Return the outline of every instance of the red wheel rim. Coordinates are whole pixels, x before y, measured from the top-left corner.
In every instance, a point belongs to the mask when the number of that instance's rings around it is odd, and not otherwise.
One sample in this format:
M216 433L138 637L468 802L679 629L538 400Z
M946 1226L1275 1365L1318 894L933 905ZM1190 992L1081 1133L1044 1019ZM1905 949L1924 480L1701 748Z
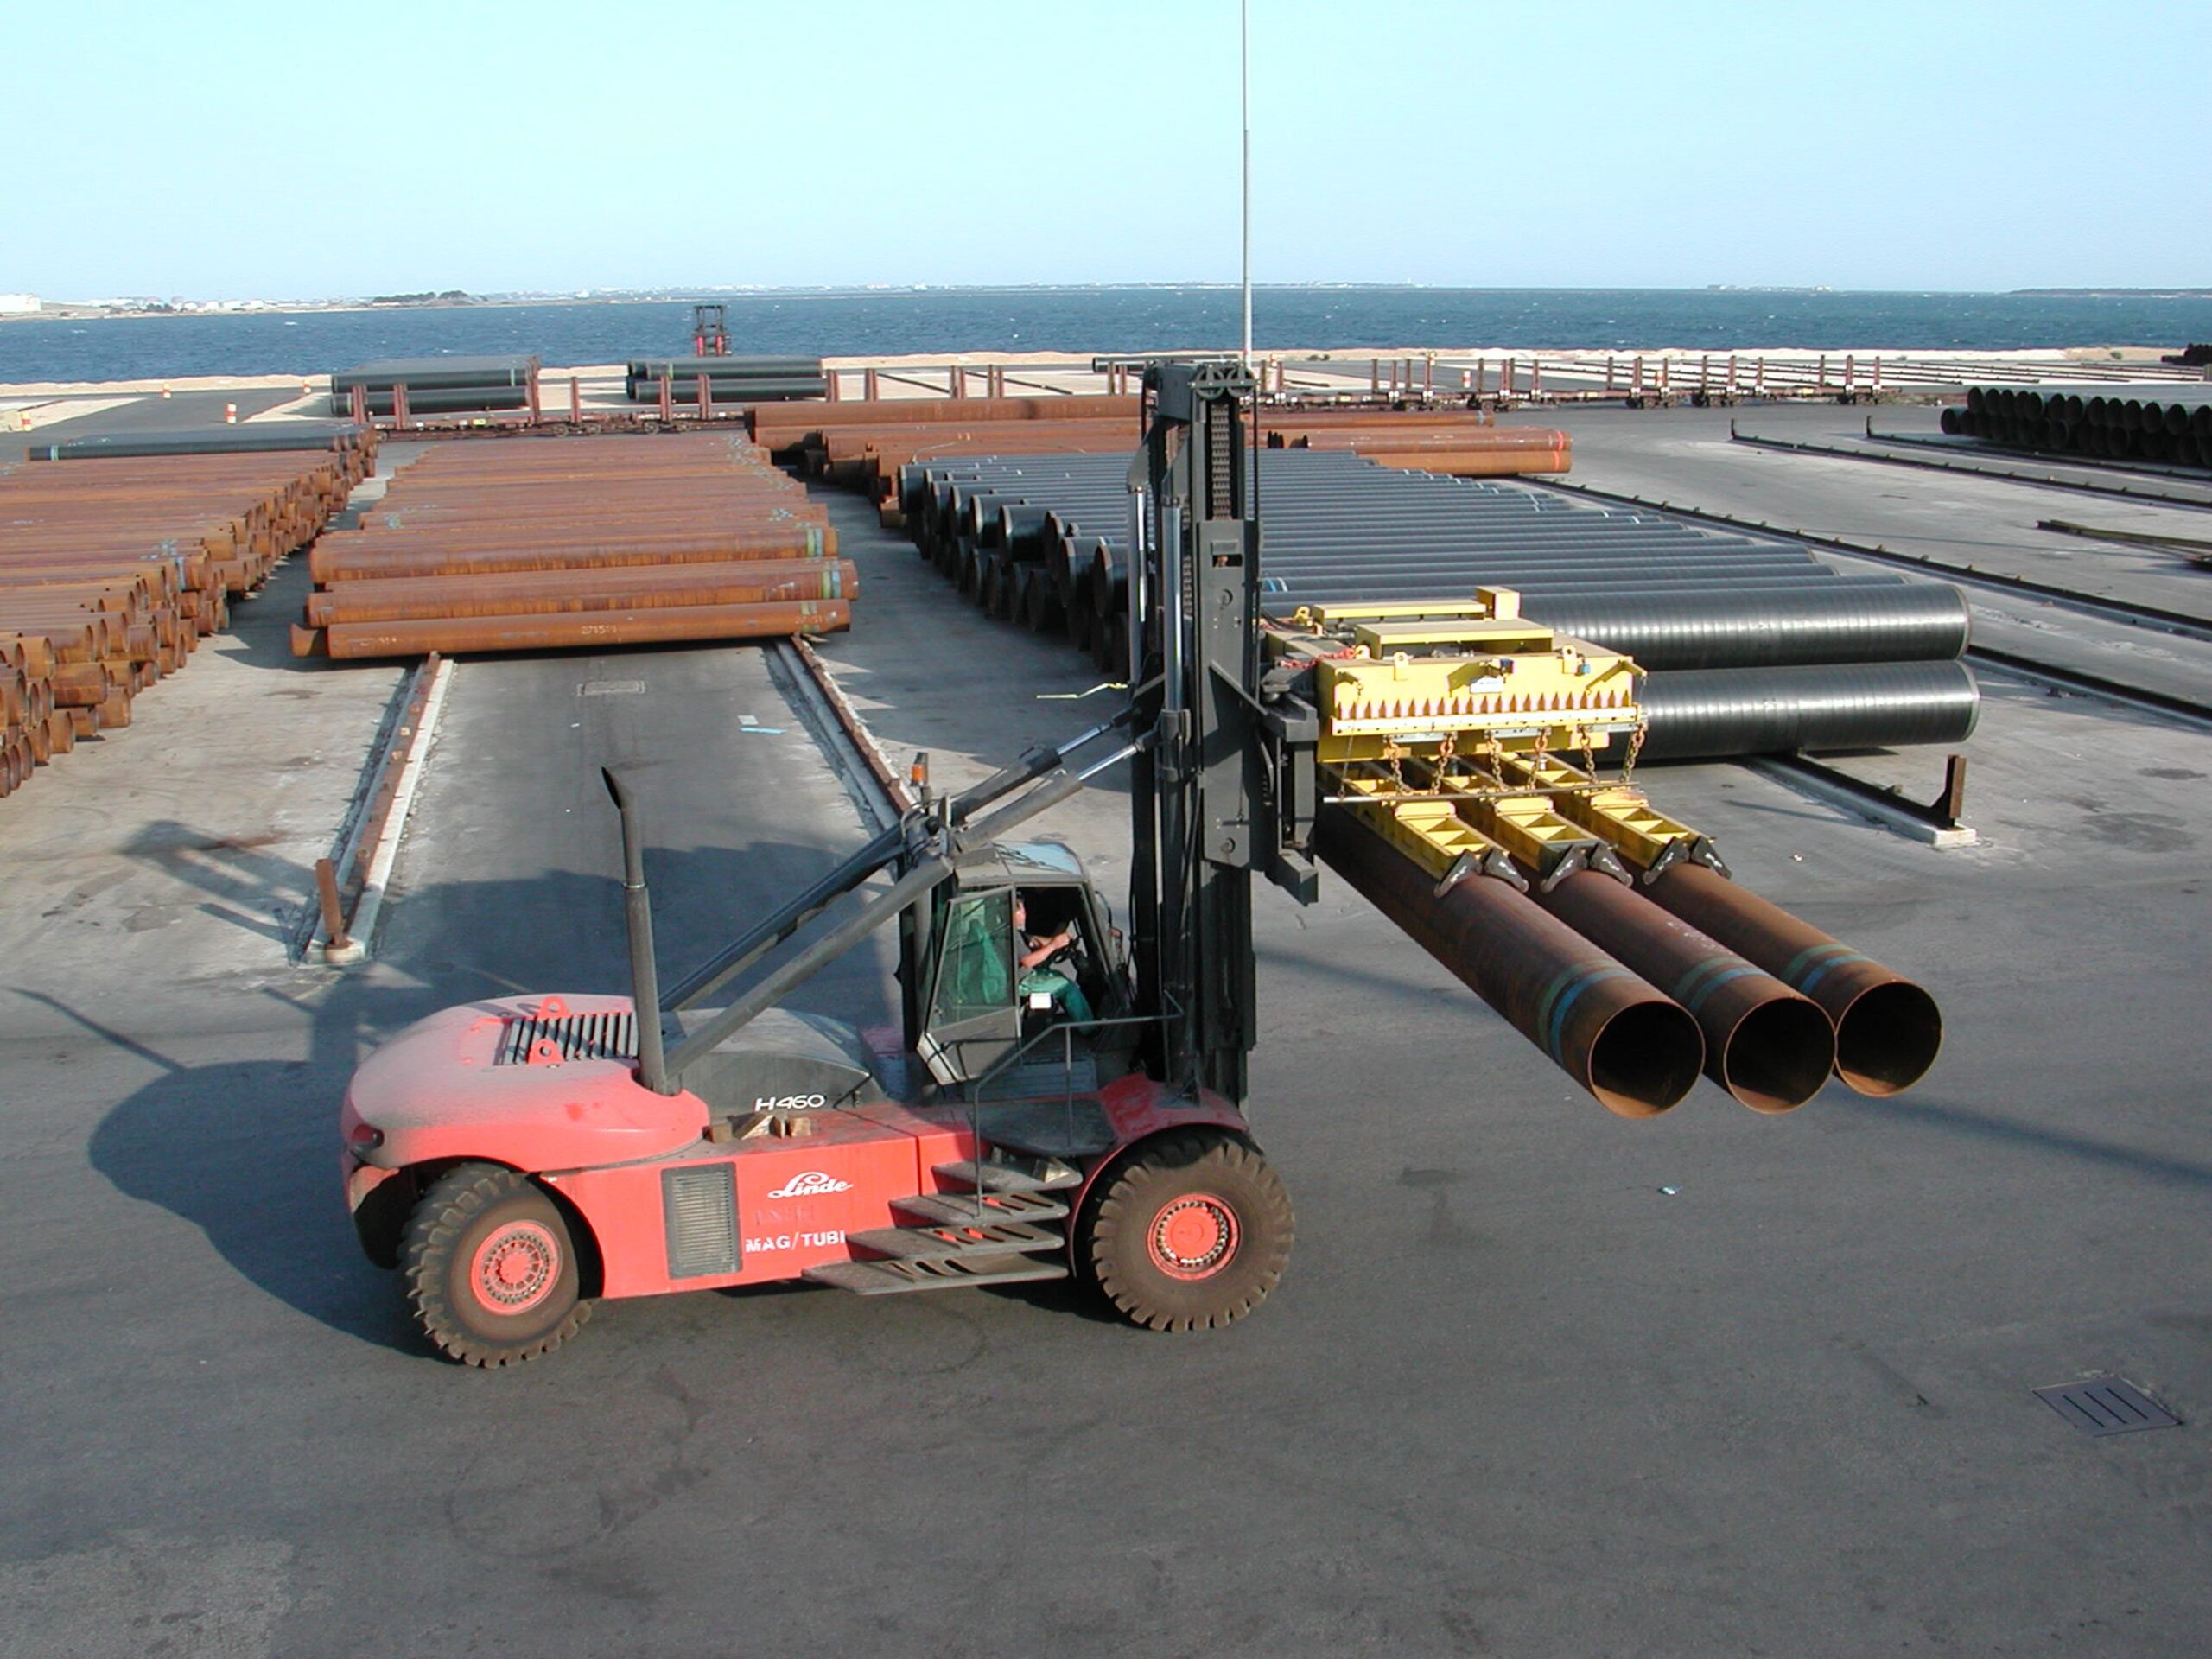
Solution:
M1209 1193L1195 1193L1179 1196L1161 1207L1147 1232L1148 1253L1154 1266L1167 1276L1182 1281L1204 1280L1223 1270L1235 1256L1240 1241L1236 1211L1224 1201Z
M535 1307L550 1294L562 1273L560 1243L545 1225L533 1221L517 1221L493 1230L479 1247L471 1263L471 1285L477 1300L488 1312L512 1317Z

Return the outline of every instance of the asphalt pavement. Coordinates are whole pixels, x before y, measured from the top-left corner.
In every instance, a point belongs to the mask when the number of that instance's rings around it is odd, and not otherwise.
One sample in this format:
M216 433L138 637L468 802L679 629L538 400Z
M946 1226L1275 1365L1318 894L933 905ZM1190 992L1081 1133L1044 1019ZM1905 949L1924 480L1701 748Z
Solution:
M861 839L860 813L754 647L462 661L409 834L376 961L346 974L297 965L232 917L186 905L159 931L79 925L103 877L143 881L126 853L87 846L69 884L20 882L29 806L62 823L175 813L123 779L61 766L0 809L0 931L11 956L0 995L0 1653L339 1656L365 1653L1528 1655L2191 1654L2211 1624L2212 1461L2200 1422L2212 1405L2212 1166L2196 1013L2212 963L2201 824L2212 738L2105 703L1998 681L1970 750L1979 848L1940 854L1732 766L1647 769L1656 804L1714 834L1745 883L1929 985L1950 1032L1936 1072L1891 1102L1830 1089L1795 1115L1760 1118L1705 1086L1661 1119L1614 1120L1338 881L1306 911L1268 889L1256 905L1262 1043L1253 1065L1253 1122L1298 1206L1300 1239L1281 1291L1249 1322L1193 1338L1129 1329L1059 1285L872 1300L798 1288L610 1303L550 1360L494 1375L440 1362L409 1329L394 1281L359 1257L335 1184L335 1103L357 1058L411 1017L492 990L621 987L615 830L594 768L613 763L640 786L665 964L675 971ZM897 762L924 748L948 782L1094 719L1113 696L1071 650L984 620L855 500L832 503L864 582L855 629L823 651ZM241 734L302 710L316 745L240 744L239 767L265 780L302 753L350 779L385 697L339 692L359 670L267 658L222 689ZM2092 1440L2028 1390L2105 1374L2132 1379L2185 1420L2179 1427ZM1116 892L1127 871L1112 782L1051 818ZM891 1006L880 952L814 983L811 1005L877 1015ZM111 775L167 763L137 728L115 737Z

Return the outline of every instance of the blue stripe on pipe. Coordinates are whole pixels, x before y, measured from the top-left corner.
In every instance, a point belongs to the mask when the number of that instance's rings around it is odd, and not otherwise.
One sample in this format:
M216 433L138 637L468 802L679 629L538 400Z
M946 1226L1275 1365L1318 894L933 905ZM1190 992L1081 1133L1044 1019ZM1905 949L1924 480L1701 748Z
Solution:
M1854 962L1871 963L1872 959L1837 941L1807 948L1792 959L1779 976L1808 995L1832 969Z
M1701 963L1682 977L1670 994L1695 1017L1703 1003L1718 987L1743 976L1760 974L1764 971L1748 963L1738 962L1732 964L1716 959ZM1701 978L1705 981L1693 991L1687 991L1692 982Z
M1537 1024L1543 1033L1541 1044L1556 1064L1566 1065L1562 1047L1564 1027L1573 1007L1591 987L1607 979L1633 977L1619 966L1585 966L1579 967L1553 981L1539 1006Z

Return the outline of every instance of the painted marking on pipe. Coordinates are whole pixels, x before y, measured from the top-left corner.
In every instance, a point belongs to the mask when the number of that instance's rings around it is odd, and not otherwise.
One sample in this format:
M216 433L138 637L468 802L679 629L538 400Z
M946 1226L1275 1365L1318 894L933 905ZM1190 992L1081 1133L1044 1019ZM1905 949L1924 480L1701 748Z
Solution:
M1607 979L1633 977L1624 969L1613 965L1596 966L1584 965L1554 979L1540 1001L1535 1023L1542 1033L1541 1045L1557 1065L1566 1065L1562 1047L1564 1027L1573 1007L1591 987Z
M1837 942L1808 947L1791 959L1780 976L1808 995L1831 970L1854 962L1872 963L1872 959Z
M1729 963L1723 959L1714 958L1700 963L1681 976L1669 994L1694 1016L1699 1013L1703 1002L1720 986L1745 976L1759 974L1763 971L1749 963Z

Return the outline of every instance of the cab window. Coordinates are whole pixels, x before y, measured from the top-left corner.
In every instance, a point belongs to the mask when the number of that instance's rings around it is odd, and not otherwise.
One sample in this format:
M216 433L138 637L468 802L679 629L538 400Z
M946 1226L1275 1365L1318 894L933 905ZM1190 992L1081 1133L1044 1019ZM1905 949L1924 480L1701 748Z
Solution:
M947 1026L1003 1010L1014 1001L1011 893L1001 890L957 898L950 905L944 922L943 944L931 1023Z

